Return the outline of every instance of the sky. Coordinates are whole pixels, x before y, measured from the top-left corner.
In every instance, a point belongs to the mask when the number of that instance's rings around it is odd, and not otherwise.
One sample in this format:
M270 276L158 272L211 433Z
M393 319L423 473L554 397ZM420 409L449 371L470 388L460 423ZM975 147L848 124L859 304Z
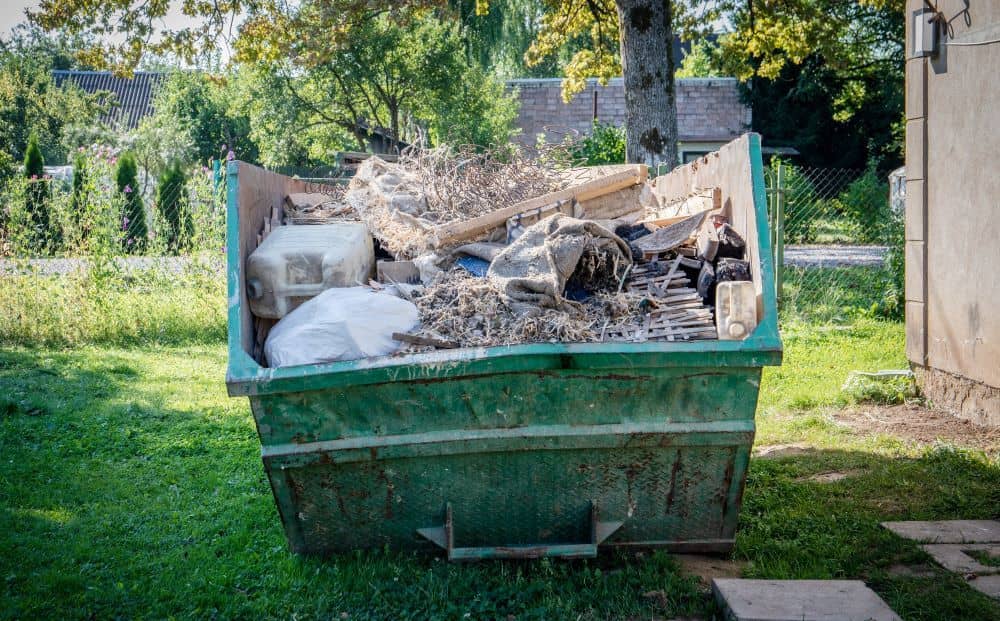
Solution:
M37 9L40 4L40 0L0 0L0 34L6 35L12 27L26 20L25 12L27 8ZM181 27L191 20L180 14L181 2L171 1L171 8L164 21L167 27Z
M41 0L0 0L0 37L6 38L12 28L17 25L26 21L25 10L29 8L37 9ZM191 25L192 19L181 14L181 2L177 0L171 0L171 8L160 27L166 26L169 30ZM228 59L230 52L224 44L220 52L223 60Z
M0 32L6 34L15 25L25 20L24 14L25 8L37 8L39 3L38 0L0 0Z

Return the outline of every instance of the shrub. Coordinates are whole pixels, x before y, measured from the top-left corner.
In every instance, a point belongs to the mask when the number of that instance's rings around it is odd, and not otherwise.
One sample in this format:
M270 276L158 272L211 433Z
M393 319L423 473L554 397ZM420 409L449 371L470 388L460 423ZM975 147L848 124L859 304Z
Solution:
M28 180L25 191L25 207L30 230L29 237L31 249L44 251L58 244L60 236L50 220L49 207L48 203L50 194L49 182L44 173L44 161L36 133L31 133L25 153L24 167L25 175Z
M81 221L86 199L84 190L86 186L87 176L87 162L86 157L79 152L74 156L73 165L72 194L70 209L72 221L75 225L79 225Z
M582 161L584 165L619 164L625 162L625 154L626 146L624 129L610 124L605 124L595 120L591 134L579 141L571 150L574 159Z
M170 252L176 253L189 248L193 234L193 223L187 200L187 181L186 176L179 162L175 161L169 165L159 178L157 192L157 207L166 225L166 239L167 247Z
M122 217L123 245L126 251L138 253L145 249L148 239L148 230L143 203L139 189L137 165L135 159L130 153L126 153L119 159L115 177L118 191L122 194L124 201Z
M785 243L810 243L816 240L816 229L817 215L824 212L825 207L812 182L799 168L782 161L778 158L773 158L767 172L773 187L777 188L778 169L781 168L781 194Z
M871 160L864 174L848 185L833 202L835 208L853 224L856 231L855 239L860 243L872 243L885 244L893 224L894 216L890 212L888 200L888 185L886 179L878 174L875 167L875 162Z

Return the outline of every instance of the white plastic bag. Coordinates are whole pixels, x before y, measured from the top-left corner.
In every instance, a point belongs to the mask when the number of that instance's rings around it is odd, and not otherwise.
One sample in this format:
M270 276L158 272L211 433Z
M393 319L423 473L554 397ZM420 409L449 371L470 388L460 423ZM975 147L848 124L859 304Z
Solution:
M366 287L330 288L298 307L279 321L270 331L264 349L270 367L282 367L350 360L392 354L402 345L390 337L395 332L406 333L419 326L419 314L415 305L388 293L374 291Z

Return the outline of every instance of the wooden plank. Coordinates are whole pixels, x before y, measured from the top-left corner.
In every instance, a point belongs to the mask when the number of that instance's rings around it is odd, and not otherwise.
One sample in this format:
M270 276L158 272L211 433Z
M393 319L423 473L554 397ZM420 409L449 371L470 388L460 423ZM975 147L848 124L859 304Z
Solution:
M504 225L509 218L563 200L574 199L580 202L592 199L645 182L647 173L645 165L634 165L620 172L595 179L576 186L542 195L478 217L463 221L436 226L433 235L436 247L473 238Z
M704 220L707 212L702 212L668 227L662 228L632 242L645 254L660 253L672 250L685 243L698 229Z
M580 201L580 207L583 215L586 219L601 220L612 220L629 216L627 220L637 220L641 215L642 207L638 200L643 185L638 184L585 201Z
M442 349L451 349L458 348L460 345L456 342L416 335L396 332L392 334L392 339L402 342L420 346L430 346Z

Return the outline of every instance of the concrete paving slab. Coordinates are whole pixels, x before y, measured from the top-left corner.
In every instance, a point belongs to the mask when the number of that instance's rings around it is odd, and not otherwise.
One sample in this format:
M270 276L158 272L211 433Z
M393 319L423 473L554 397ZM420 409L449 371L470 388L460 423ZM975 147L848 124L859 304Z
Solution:
M1000 566L991 566L983 564L967 553L971 551L981 551L992 557L1000 557L1000 544L926 544L920 547L927 552L941 565L950 571L962 574L977 574L982 575L1000 573Z
M1000 543L1000 521L992 520L952 520L950 521L919 521L883 522L882 526L902 537L922 543Z
M968 581L968 584L986 595L995 599L1000 600L1000 575L990 575L986 576L980 576Z
M861 581L851 580L762 580L716 579L712 584L714 594L729 621L902 621L882 599Z

